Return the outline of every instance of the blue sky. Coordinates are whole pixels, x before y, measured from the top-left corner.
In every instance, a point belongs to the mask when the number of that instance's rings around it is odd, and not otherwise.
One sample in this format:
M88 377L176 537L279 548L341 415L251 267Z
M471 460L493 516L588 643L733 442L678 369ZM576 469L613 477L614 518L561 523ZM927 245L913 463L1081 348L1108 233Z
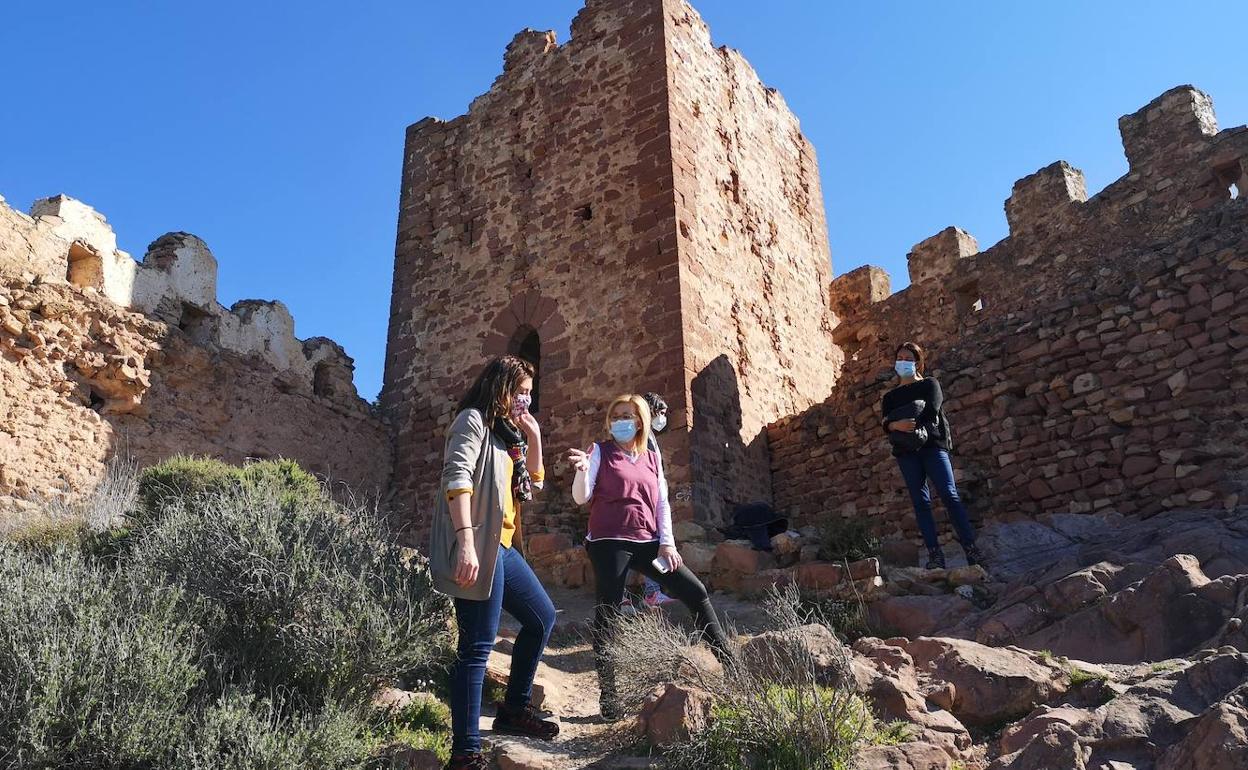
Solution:
M64 0L55 4L8 3L0 15L0 63L7 79L0 114L0 195L24 211L35 198L63 192L95 205L113 223L122 248L141 258L147 244L166 231L185 230L205 238L220 262L219 298L226 306L241 298L281 299L293 309L298 336L333 336L355 357L360 394L375 397L382 375L404 126L428 115L453 118L499 74L504 46L521 27L554 28L563 41L580 2L569 0L459 2L219 0L213 2ZM911 245L951 223L967 228L987 247L1007 233L1002 205L1014 180L1060 158L1084 169L1092 193L1126 171L1115 121L1175 84L1192 83L1213 95L1222 127L1248 123L1248 83L1244 62L1248 6L1243 0L1180 3L1146 0L933 3L920 0L847 3L806 0L705 0L698 5L716 40L743 51L767 84L781 89L819 153L835 273L869 263L888 268L896 290L906 284L905 255Z

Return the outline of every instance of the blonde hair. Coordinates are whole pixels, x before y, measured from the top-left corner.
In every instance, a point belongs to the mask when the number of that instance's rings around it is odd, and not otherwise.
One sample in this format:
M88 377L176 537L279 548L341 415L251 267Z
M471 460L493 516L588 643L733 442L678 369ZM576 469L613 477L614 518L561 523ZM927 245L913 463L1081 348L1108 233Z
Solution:
M611 425L611 416L617 406L628 403L634 407L641 422L641 426L634 440L633 447L634 451L643 451L648 447L652 420L651 414L648 404L642 396L635 394L625 394L616 397L608 407L604 424L608 433L610 433Z

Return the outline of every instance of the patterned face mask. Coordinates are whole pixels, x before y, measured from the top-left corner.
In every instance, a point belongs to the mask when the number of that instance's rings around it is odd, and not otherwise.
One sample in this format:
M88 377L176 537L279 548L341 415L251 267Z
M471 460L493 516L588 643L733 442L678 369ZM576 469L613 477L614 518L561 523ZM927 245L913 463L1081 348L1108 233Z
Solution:
M513 398L512 411L512 416L517 418L529 410L532 402L532 398L530 394L518 394Z

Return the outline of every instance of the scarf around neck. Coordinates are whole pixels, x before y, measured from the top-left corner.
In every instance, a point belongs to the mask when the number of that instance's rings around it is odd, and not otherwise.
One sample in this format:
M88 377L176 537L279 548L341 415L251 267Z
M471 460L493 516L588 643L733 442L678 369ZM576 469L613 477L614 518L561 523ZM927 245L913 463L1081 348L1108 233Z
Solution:
M513 464L512 479L511 485L513 494L517 502L526 502L533 499L533 490L531 477L527 469L527 443L519 429L502 417L495 417L493 429L506 446Z

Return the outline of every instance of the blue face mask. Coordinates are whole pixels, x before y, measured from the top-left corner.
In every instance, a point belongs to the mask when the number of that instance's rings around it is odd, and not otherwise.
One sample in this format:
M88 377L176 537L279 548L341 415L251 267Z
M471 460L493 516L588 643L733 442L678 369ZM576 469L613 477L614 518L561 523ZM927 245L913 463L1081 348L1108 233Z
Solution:
M635 437L637 433L636 425L632 419L613 420L610 427L612 435L614 439L622 443L632 441Z
M897 360L895 363L895 370L898 375L903 378L912 378L916 376L916 361Z

